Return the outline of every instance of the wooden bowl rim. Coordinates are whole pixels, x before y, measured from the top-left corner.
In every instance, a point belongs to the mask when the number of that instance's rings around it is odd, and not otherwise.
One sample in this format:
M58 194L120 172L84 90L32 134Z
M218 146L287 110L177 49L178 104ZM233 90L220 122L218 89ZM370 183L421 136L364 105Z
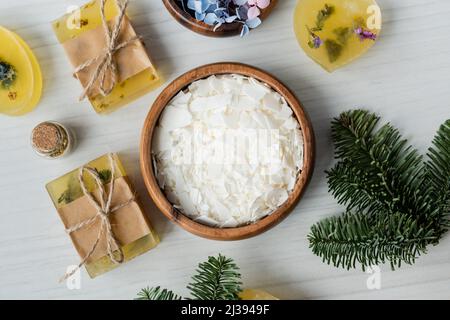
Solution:
M177 0L162 0L166 8L175 20L185 27L192 31L205 36L214 37L229 37L239 35L241 31L242 24L237 22L226 24L224 24L214 31L214 26L207 25L206 23L197 20L188 13L183 10L177 3ZM261 10L260 20L265 20L272 11L278 2L278 0L271 0L271 4L266 8Z
M313 173L315 158L315 141L312 125L301 103L291 91L279 80L270 74L260 69L240 63L230 62L208 64L195 68L185 73L174 80L162 91L153 104L145 120L141 135L140 156L140 163L144 181L151 198L159 209L168 219L173 221L189 232L202 237L215 240L240 240L255 236L273 227L287 217L300 200L309 183ZM267 84L285 98L300 124L304 142L304 166L297 180L296 184L287 201L270 215L263 218L252 224L233 228L216 228L196 222L173 207L167 199L157 182L154 172L151 153L153 133L162 111L176 94L193 82L215 74L239 74L257 79Z

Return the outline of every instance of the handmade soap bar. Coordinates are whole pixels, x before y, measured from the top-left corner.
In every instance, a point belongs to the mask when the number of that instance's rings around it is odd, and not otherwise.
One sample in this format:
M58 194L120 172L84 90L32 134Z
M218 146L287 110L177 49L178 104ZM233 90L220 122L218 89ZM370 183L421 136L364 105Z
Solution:
M113 262L108 253L108 239L116 239L119 246L112 249L116 257L120 247L123 253L123 263L155 247L159 242L159 238L153 230L133 192L128 180L124 169L117 155L112 154L103 156L88 163L83 169L82 180L86 190L83 190L80 179L80 169L75 170L47 184L47 190L73 243L81 258L86 260L85 267L92 278L111 270L120 264ZM96 206L86 193L91 194L98 204L106 214L112 230L111 234L108 234L104 219ZM110 193L111 182L114 184L109 210L104 208ZM98 187L100 181L102 188Z
M14 33L0 26L0 112L8 115L17 116L25 114L32 111L38 103L41 97L42 89L42 74L36 58L31 50L24 40Z
M310 57L325 69L331 72L355 60L369 50L374 44L381 30L381 11L375 0L299 0L295 11L294 22L295 31L298 41L305 52Z
M117 83L108 95L104 96L99 92L100 80L95 81L92 91L88 92L88 97L97 113L108 113L124 105L158 87L162 82L151 61L143 44L140 40L135 40L114 53L114 61L117 66ZM106 45L106 33L102 23L100 0L95 0L53 22L53 29L59 41L63 46L72 64L75 69L88 61L97 57L105 51ZM118 18L119 10L116 0L105 0L105 17L108 22L110 31L114 28ZM126 17L122 23L118 44L123 43L136 37L136 33ZM101 59L75 74L85 89ZM112 76L108 73L107 78Z
M279 299L264 291L256 289L244 289L239 295L240 299L245 300L279 300Z

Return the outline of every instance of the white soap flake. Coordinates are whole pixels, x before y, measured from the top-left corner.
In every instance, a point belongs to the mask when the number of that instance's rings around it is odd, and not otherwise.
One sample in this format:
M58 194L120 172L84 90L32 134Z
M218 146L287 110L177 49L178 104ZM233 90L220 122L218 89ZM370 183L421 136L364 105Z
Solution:
M152 141L152 149L155 175L168 200L181 212L200 223L221 228L231 228L252 223L269 215L286 201L293 190L299 174L303 166L303 136L292 110L280 94L258 80L240 75L233 74L213 76L192 83L187 90L178 93L165 108L161 116Z
M180 91L172 100L170 104L174 106L178 106L183 107L187 104L188 104L192 96L193 95L189 92L185 93L184 91Z
M274 94L267 94L263 99L263 107L266 109L270 110L275 113L279 112L280 110L280 100L278 96Z
M160 125L165 129L169 131L175 129L183 127L188 125L192 123L192 115L188 110L184 109L177 108L171 105L167 105L161 115L160 120Z
M170 150L172 147L172 143L171 139L170 134L168 131L163 128L160 128L162 129L156 131L153 137L153 142L152 140L153 147L154 148L152 148L155 153L159 153Z
M223 81L222 81L215 76L212 76L208 78L208 80L211 90L215 92L215 93L219 93L224 91L224 88Z
M243 85L242 92L246 95L259 102L267 93L267 92L262 86L251 84L253 83L247 83Z
M233 95L224 93L225 94L216 95L208 97L199 97L196 99L192 99L192 100L189 106L190 111L194 113L200 113L211 110L216 109L222 109L226 108L230 103Z
M293 130L297 128L298 124L297 120L293 119L295 118L290 117L283 123L283 127L289 130Z
M281 113L280 111L277 115L278 118L284 119L288 119L292 117L293 113L292 109L285 103L281 105Z

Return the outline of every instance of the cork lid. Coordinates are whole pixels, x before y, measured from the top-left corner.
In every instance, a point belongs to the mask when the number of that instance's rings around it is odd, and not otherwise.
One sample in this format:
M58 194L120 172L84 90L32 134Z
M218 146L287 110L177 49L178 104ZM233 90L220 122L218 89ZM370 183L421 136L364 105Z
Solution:
M31 144L34 150L41 155L55 157L62 155L68 146L68 133L66 129L58 123L49 121L38 124L32 131L31 136Z

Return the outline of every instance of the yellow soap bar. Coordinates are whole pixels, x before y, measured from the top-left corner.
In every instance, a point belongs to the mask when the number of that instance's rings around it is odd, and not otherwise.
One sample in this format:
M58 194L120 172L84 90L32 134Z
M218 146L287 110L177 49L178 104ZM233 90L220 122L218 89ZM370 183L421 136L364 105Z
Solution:
M0 26L0 43L3 43L0 47L0 112L12 116L19 116L31 112L36 106L40 100L42 92L42 75L40 67L35 56L25 41L16 34ZM5 76L5 71L10 75Z
M83 196L78 178L79 170L78 168L51 182L46 185L47 190L56 208L59 209ZM123 245L121 248L124 254L124 262L128 261L152 249L157 246L160 240L148 221L147 221L150 231L148 234L128 244ZM88 262L85 266L87 271L91 278L95 277L116 268L119 264L113 263L107 255L106 255L94 261ZM96 169L105 180L111 179L111 163L107 154L88 163L87 166ZM113 155L115 170L115 179L122 177L126 177L126 173L120 160L116 154ZM88 191L91 192L96 188L96 184L93 178L88 173L84 172L83 177Z
M153 65L152 66L116 85L111 93L105 97L98 95L94 97L88 97L91 103L97 113L109 113L129 103L147 93L157 88L162 84L162 80ZM53 22L53 29L60 43L63 43L69 40L74 39L85 32L102 26L100 10L100 0L94 0L81 7L80 10L76 10L72 13L67 14ZM118 8L115 0L107 0L105 6L105 18L109 21L118 15Z
M279 299L266 292L262 290L254 289L245 289L240 293L239 297L243 300L279 300Z
M56 208L58 209L67 204L75 200L83 195L78 179L79 169L75 169L59 178L50 182L46 186L48 192ZM88 163L87 166L94 168L99 172L109 176L111 170L111 166L107 154ZM127 175L117 155L114 155L115 173L115 177L116 179ZM83 177L88 191L91 192L97 187L95 181L88 173L84 172Z
M43 88L43 77L41 69L36 57L30 48L25 42L25 41L16 34L15 33L16 40L20 43L27 54L31 64L34 77L34 85L30 101L26 104L24 108L15 112L10 115L18 116L26 114L34 110L36 106L37 106L41 99Z
M353 61L365 53L373 46L379 35L382 23L381 16L381 11L375 0L299 0L295 10L294 21L294 29L299 43L305 53L326 70L331 72Z

